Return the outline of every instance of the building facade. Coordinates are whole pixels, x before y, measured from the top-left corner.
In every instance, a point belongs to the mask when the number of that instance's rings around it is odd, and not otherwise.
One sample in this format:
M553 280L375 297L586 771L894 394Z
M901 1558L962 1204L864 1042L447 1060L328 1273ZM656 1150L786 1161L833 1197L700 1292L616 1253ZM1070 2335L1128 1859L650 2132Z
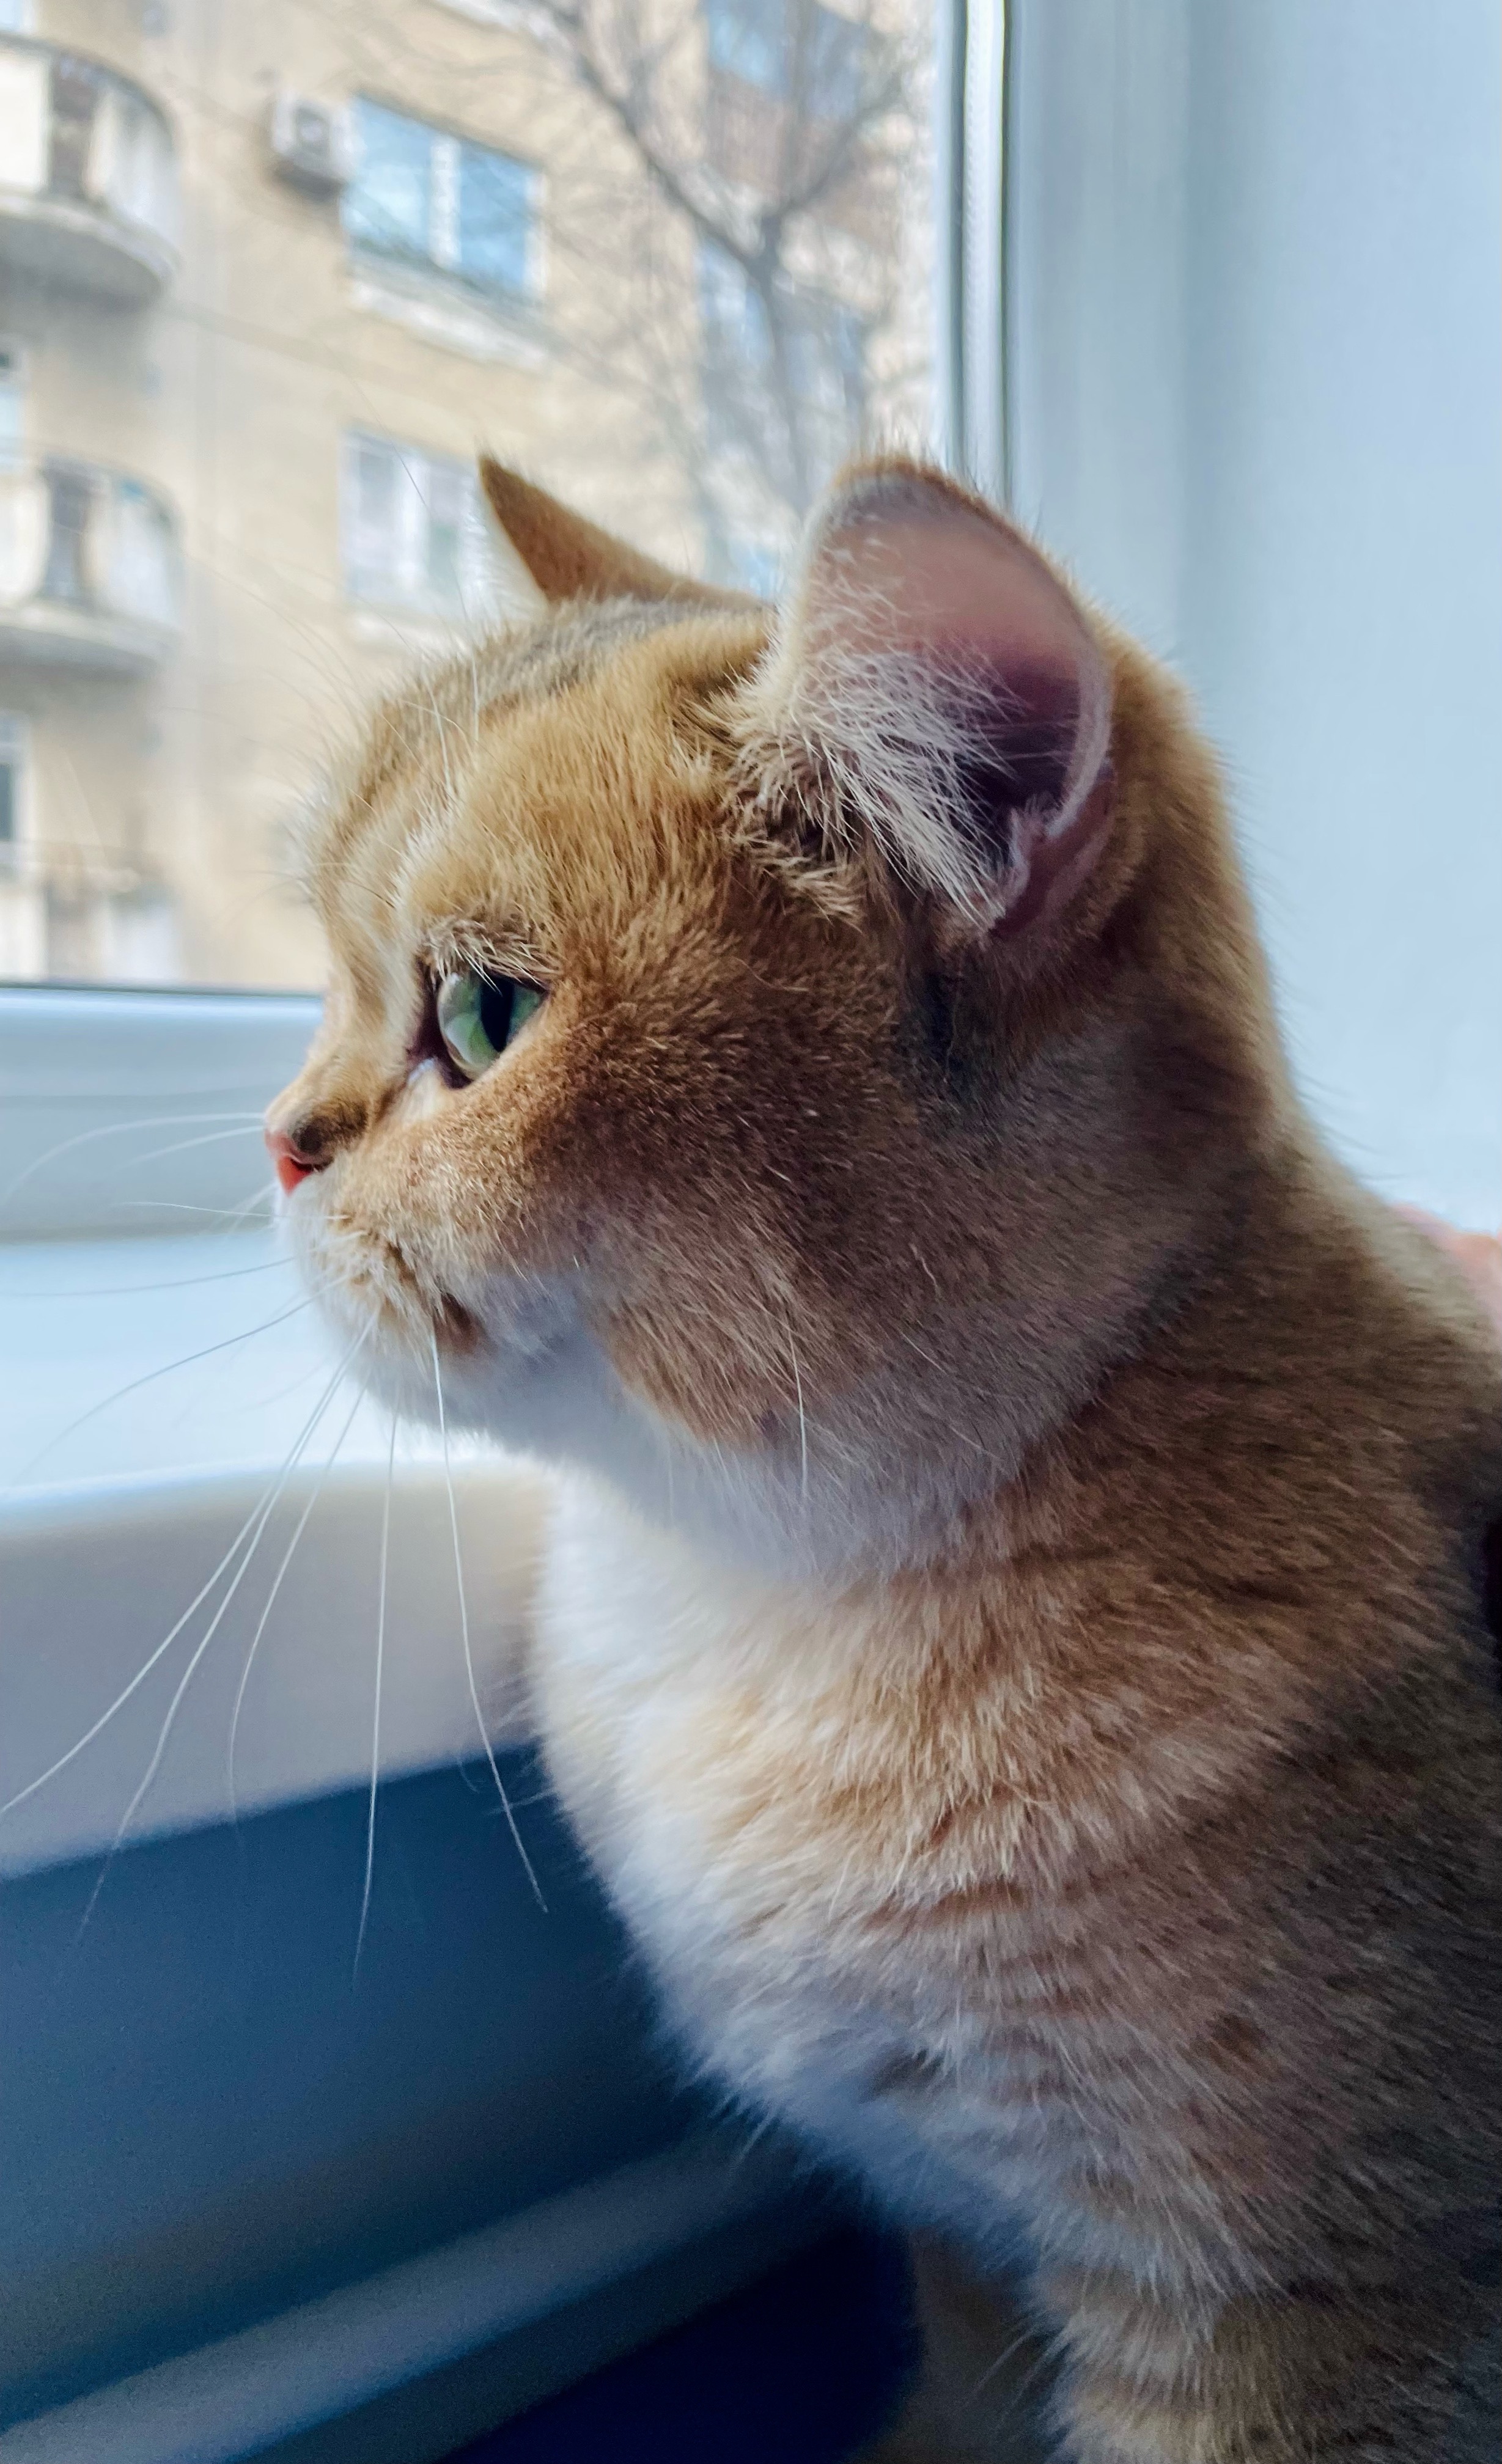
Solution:
M673 562L769 583L807 495L866 423L922 425L921 230L895 204L921 128L904 27L802 0L643 0L579 33L579 12L475 0L0 0L0 976L274 985L317 982L322 957L296 886L292 840L310 775L371 693L418 656L523 602L524 583L481 518L473 463L481 444Z

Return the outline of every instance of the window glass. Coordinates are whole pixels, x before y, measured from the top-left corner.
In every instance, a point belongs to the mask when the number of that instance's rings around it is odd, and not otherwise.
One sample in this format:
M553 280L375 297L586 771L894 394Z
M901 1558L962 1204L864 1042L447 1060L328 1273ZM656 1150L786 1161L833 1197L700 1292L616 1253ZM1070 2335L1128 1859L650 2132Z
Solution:
M858 110L868 56L867 28L820 6L810 11L806 35L806 76L810 112L819 120L833 121L849 121Z
M201 0L150 9L83 0L0 1L0 678L12 810L0 974L273 986L317 986L324 953L295 876L301 813L328 753L408 669L519 606L515 564L489 539L474 469L481 444L666 562L765 594L775 590L811 497L860 439L929 440L931 24L921 0L308 0L275 14Z
M24 722L0 712L0 862L14 849L20 837L21 807L24 786L25 746Z
M466 143L458 149L458 179L456 261L466 279L502 291L524 292L529 285L529 242L533 207L534 175L527 167L493 151Z
M356 167L344 196L344 225L352 239L383 253L430 259L434 254L435 189L433 165L436 133L418 122L361 98L354 106Z
M45 954L40 905L30 873L27 848L29 794L29 731L25 717L0 710L0 975L35 976Z
M489 547L473 463L434 455L397 441L357 433L346 439L343 512L343 569L346 593L352 601L442 617L481 619L494 610L497 599L495 561Z
M0 473L13 471L19 461L23 429L24 390L24 358L18 345L0 339Z
M708 0L709 53L713 69L739 77L769 94L780 95L784 89L787 67L787 26L784 0Z

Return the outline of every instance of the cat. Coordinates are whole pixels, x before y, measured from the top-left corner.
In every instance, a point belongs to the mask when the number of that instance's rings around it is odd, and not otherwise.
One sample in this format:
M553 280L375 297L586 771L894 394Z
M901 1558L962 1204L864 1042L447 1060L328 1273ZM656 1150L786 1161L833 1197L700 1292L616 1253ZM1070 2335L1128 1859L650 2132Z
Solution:
M1502 1717L1480 1594L1482 1536L1502 1494L1502 1363L1455 1268L1327 1154L1292 1090L1213 762L1174 681L1091 608L1015 526L938 472L891 456L853 466L818 507L783 612L677 578L491 462L483 485L541 606L382 704L312 821L308 878L333 951L326 1014L305 1069L267 1116L293 1232L315 1287L394 1406L526 1449L554 1472L527 1683L553 1786L647 1962L686 2060L846 2167L922 2237L931 2364L885 2453L934 2460L1012 2453L1007 2268L1024 2249L1055 2452L1074 2464L1272 2464L1272 2459L1494 2457Z

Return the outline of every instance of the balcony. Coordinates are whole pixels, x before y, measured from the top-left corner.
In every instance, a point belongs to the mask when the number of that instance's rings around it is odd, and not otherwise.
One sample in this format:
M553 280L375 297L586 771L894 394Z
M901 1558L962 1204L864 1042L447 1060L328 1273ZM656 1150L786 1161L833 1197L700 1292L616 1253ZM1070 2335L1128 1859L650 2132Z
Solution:
M182 569L177 518L167 500L143 480L70 457L51 455L0 471L0 656L42 667L126 676L149 673L171 653L181 632Z
M99 62L43 42L0 33L0 263L7 271L133 308L150 303L169 281L179 261L176 144L166 114L141 86Z

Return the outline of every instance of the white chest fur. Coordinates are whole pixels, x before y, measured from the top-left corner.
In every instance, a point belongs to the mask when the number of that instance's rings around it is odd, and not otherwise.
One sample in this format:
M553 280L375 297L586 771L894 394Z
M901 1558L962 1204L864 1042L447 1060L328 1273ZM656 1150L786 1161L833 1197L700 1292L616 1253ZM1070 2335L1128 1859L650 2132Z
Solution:
M850 1747L839 1731L842 1661L861 1647L860 1610L706 1564L645 1529L600 1491L581 1485L561 1492L540 1595L537 1696L549 1766L570 1817L655 1975L668 2016L690 2057L755 2110L777 2116L854 2166L895 2210L1006 2248L1012 2211L1033 2203L1040 2152L1005 2129L993 2062L983 2084L961 2058L965 2014L953 2013L945 2061L935 2063L931 2032L916 2025L913 1979L883 1970L861 1919L874 1885L822 1802L800 1802L799 1771L827 1771Z

